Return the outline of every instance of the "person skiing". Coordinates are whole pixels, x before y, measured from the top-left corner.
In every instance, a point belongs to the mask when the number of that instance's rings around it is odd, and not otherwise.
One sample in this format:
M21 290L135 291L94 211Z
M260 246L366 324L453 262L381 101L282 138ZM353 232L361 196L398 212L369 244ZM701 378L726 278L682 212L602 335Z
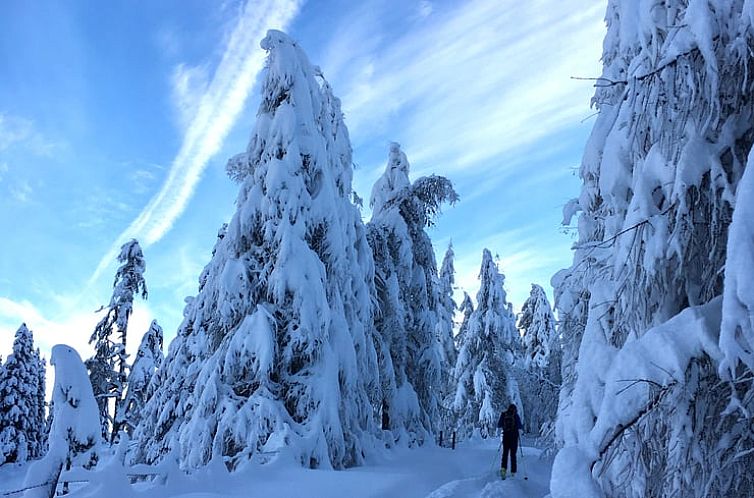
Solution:
M517 409L514 404L510 404L507 410L501 413L497 426L502 429L502 445L503 447L500 472L502 479L506 479L508 456L510 452L511 466L511 476L514 476L517 471L517 459L516 455L518 447L519 437L519 430L522 430L522 423L517 413Z

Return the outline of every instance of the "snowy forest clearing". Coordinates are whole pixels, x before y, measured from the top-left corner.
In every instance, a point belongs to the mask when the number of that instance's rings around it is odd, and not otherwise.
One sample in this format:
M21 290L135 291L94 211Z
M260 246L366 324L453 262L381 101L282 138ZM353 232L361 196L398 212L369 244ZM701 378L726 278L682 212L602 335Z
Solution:
M524 458L519 457L519 474L504 481L500 480L498 472L500 455L497 439L463 442L454 450L436 447L424 447L416 449L397 449L360 467L342 471L305 469L295 465L279 464L259 465L253 464L231 474L214 464L188 475L176 470L169 470L165 484L127 486L125 480L126 470L105 464L97 470L83 473L91 477L90 483L76 489L71 485L71 498L97 496L106 491L110 498L119 498L148 496L152 498L211 498L251 496L278 497L407 497L449 498L454 497L542 497L548 494L551 459L540 458L540 449L527 446L523 448ZM23 493L6 494L10 491L21 490L29 464L0 466L0 496L23 497ZM74 481L86 476L76 472L68 476ZM155 466L154 471L160 475L164 466ZM138 466L141 471L147 466Z

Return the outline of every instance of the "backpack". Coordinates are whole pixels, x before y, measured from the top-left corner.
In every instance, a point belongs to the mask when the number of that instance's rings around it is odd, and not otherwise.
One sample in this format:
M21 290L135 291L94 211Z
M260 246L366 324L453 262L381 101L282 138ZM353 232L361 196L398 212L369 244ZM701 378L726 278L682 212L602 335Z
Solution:
M503 416L503 422L502 427L504 432L509 433L518 431L517 430L516 417L515 412L505 412Z

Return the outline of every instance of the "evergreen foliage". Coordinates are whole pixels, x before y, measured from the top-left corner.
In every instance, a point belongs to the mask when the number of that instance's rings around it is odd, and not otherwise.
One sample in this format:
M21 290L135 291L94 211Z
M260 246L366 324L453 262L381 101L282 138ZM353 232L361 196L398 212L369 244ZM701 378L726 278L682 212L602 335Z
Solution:
M188 300L180 330L153 382L155 391L133 436L138 445L132 459L151 462L175 448L184 467L197 467L222 456L230 468L249 458L291 458L307 467L344 467L360 464L381 435L374 410L380 387L372 331L373 263L358 210L351 202L352 157L350 143L338 99L296 42L283 33L270 30L261 45L269 53L262 81L262 100L247 151L230 159L227 171L240 185L236 212L228 225L221 230L211 260L201 275L198 296Z
M157 321L153 320L148 331L144 334L129 373L127 381L127 391L123 402L125 430L131 435L142 418L142 413L155 387L150 383L156 371L160 366L164 358L162 350L163 346L163 332Z
M22 462L39 457L44 452L46 441L44 412L45 408L45 386L44 382L45 368L38 351L34 349L32 332L23 323L16 332L12 352L0 369L0 459L4 462Z
M544 289L536 284L532 284L530 295L523 305L518 318L518 326L521 331L524 350L524 361L519 370L519 383L524 411L527 415L524 421L525 431L532 433L539 433L544 439L544 443L550 447L554 446L554 424L556 416L561 378L561 345L555 329L555 319Z
M498 417L510 404L516 404L522 410L521 396L515 374L515 368L521 354L520 338L515 325L515 318L504 288L504 277L500 272L489 250L484 249L479 276L480 286L477 296L477 306L464 321L458 356L453 375L457 385L451 404L457 429L463 436L467 436L478 427L483 437L491 437L496 434ZM471 309L464 299L463 309L467 311Z
M452 327L452 323L442 323L450 318L445 312L442 291L438 284L435 254L425 228L432 225L443 203L455 203L458 199L450 181L443 177L433 176L419 178L412 184L409 178L409 162L397 143L392 143L390 149L386 170L373 186L371 198L372 218L368 226L368 238L374 257L377 300L380 312L375 318L376 338L382 384L382 406L383 429L390 429L398 439L404 439L410 444L421 444L438 429L441 416L441 397L443 390L443 359L446 355L444 341L438 341L438 327L445 336Z
M443 365L442 369L444 377L443 384L447 384L450 371L454 366L457 354L454 342L453 330L454 320L454 316L457 309L457 305L453 299L453 293L455 281L454 254L452 242L448 246L439 271L439 289L441 305L439 312L440 315L437 330L437 335L442 347L443 356L442 361Z
M146 266L143 254L138 242L134 238L123 245L117 259L121 264L116 272L111 299L108 305L100 309L105 311L105 316L98 322L88 342L94 343L95 355L85 362L89 372L94 394L100 410L102 435L105 440L116 438L122 422L122 406L126 380L127 358L126 349L128 321L133 309L133 302L135 295L147 299L147 287L143 276Z
M553 497L566 496L574 482L594 490L590 496L742 496L754 494L752 432L751 365L741 360L727 334L739 337L744 344L752 344L751 326L741 326L739 310L751 310L750 293L737 283L749 279L749 268L736 254L751 256L751 226L741 222L740 242L733 251L729 238L735 233L730 222L747 203L740 203L742 178L751 167L748 159L754 140L753 58L752 2L740 0L706 1L625 2L609 0L606 17L608 27L602 59L604 66L593 101L600 113L586 148L580 171L583 184L580 196L565 207L566 222L578 212L579 235L572 266L553 277L563 342L563 381L558 418L558 439L563 446L553 468Z

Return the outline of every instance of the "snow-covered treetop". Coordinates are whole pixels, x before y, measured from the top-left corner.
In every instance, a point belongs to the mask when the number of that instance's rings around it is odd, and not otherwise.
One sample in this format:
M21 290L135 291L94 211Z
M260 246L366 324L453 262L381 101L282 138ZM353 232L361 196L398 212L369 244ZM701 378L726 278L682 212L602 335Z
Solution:
M15 333L15 339L13 345L13 351L12 355L16 357L30 355L33 351L33 336L26 323L22 323ZM9 362L11 357L7 358Z
M515 322L510 305L507 301L507 294L504 288L505 277L500 271L490 251L486 247L483 251L482 263L479 276L480 282L480 288L477 295L477 312L485 311L485 317L482 321L485 334L501 334L502 342L508 345L512 350L519 342L515 328Z
M455 280L454 254L452 242L450 242L447 249L440 268L439 274L440 280L444 282L444 285L452 290Z
M372 214L373 218L379 217L382 212L392 203L401 197L410 188L411 184L408 176L410 167L406 155L401 149L399 143L393 142L390 145L388 161L386 169L382 176L376 181L372 189L369 206L372 210Z
M480 288L477 295L477 307L481 308L483 303L489 303L498 299L507 304L507 295L503 287L504 277L499 271L498 265L488 248L483 248L482 262L478 277L480 281Z
M406 156L398 143L392 142L390 146L388 161L384 174L376 181L373 187L370 200L370 206L372 210L372 222L377 221L386 216L386 213L398 209L406 223L419 226L431 226L442 205L447 202L453 204L459 200L458 196L449 180L445 177L433 175L418 178L412 185L408 177L410 166Z
M239 182L255 172L256 167L271 160L283 160L285 155L295 151L304 156L313 153L314 137L320 134L321 125L326 122L328 130L341 153L335 173L341 188L347 196L351 194L351 150L347 130L342 123L342 113L339 100L333 95L329 84L325 84L319 69L311 64L302 48L285 33L271 29L259 45L268 52L262 90L262 101L258 112L256 126L246 152L233 157L228 161L227 170L230 177ZM296 140L295 150L291 150L291 141ZM307 136L313 140L301 140ZM304 167L308 166L309 161L305 161ZM323 81L321 86L316 79ZM343 167L347 160L347 167Z
M118 307L125 307L123 311L117 313L116 324L120 330L125 329L131 311L134 295L139 295L146 300L148 292L143 274L146 268L145 260L140 245L136 239L132 239L121 247L121 251L117 259L123 264L118 268L115 276L114 289L110 305L111 308Z

